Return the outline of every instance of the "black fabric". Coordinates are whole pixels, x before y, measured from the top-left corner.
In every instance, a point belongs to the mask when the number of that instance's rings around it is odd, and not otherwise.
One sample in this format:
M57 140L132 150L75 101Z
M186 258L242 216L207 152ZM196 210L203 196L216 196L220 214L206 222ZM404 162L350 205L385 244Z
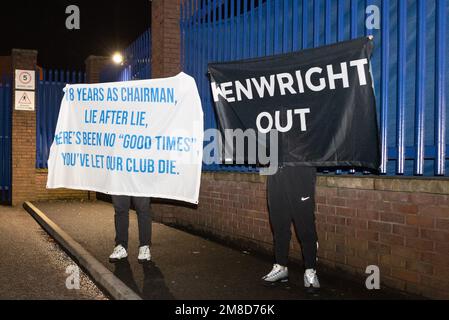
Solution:
M304 264L306 269L316 269L317 245L317 236L315 222L315 200L316 168L312 167L285 167L279 169L276 174L268 177L268 184L267 188L268 194L269 215L274 237L275 256L276 262L281 265L286 266L288 261L289 248L291 237L291 225L293 220L295 226L296 232L301 244Z
M115 241L117 245L121 244L124 248L128 249L129 210L132 202L137 213L139 236L139 246L151 245L152 225L152 220L150 206L150 198L146 197L141 197L121 196L113 195L112 200L115 212L115 224L116 236Z
M257 132L261 132L257 126L257 118L267 112L274 122L278 111L278 121L281 127L288 125L287 116L290 112L292 128L285 132L279 131L279 165L290 166L341 167L346 166L370 168L376 170L380 167L380 152L374 91L370 67L370 59L373 49L373 41L365 37L356 40L338 43L333 45L291 53L246 60L221 63L213 63L208 66L214 103L220 129L223 137L226 129L253 129ZM282 88L277 76L288 73L293 81L291 87L295 92ZM346 64L348 86L340 79L330 80L330 74L340 74L343 70L341 63ZM259 125L265 129L270 127L268 117L262 116ZM319 85L322 77L326 88L318 91L310 89ZM321 73L311 72L308 77L310 81L306 81L306 73L316 67L322 69ZM251 90L252 97L248 97L241 89L241 85ZM261 89L262 78L269 84ZM305 127L301 126L301 119L304 115ZM363 65L351 64L363 60ZM288 77L281 80L284 84L288 82ZM224 95L219 94L214 88L218 88ZM296 116L294 110L302 110ZM308 109L309 113L300 114ZM274 87L271 92L267 87ZM234 153L234 164L237 158ZM336 86L333 90L331 82ZM263 89L263 96L259 93ZM332 68L330 73L328 66Z

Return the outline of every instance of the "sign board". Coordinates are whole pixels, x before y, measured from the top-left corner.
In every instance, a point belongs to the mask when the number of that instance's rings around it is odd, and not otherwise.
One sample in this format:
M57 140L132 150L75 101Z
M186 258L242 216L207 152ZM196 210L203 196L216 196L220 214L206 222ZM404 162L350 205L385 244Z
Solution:
M373 49L373 40L364 37L359 39L323 47L285 54L248 60L209 64L211 91L215 105L219 126L225 137L227 130L252 130L260 136L264 136L273 130L278 133L279 163L283 166L350 167L362 167L377 170L380 164L380 152L375 99L372 76L370 70L370 60ZM233 160L238 161L237 155L232 153ZM254 159L248 159L248 163L257 163ZM259 144L264 148L268 144Z
M94 84L66 85L48 163L47 189L63 188L97 191L114 195L123 195L172 199L197 204L201 179L203 136L203 113L200 98L194 78L182 73L170 78Z
M15 110L32 111L36 110L35 109L35 92L33 91L24 91L16 90L15 93Z
M33 70L21 70L17 69L16 71L15 69L15 89L20 90L35 90L35 71Z

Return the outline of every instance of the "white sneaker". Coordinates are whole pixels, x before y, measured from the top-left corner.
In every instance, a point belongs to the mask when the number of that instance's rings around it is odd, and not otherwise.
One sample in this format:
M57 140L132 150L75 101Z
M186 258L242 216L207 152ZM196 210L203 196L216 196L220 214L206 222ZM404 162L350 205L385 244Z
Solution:
M304 274L304 284L305 288L313 290L314 289L318 289L320 288L320 284L315 269L307 269Z
M278 264L274 264L272 270L268 274L261 278L265 281L273 283L276 282L288 282L288 268L284 266L282 266Z
M140 263L145 262L147 262L151 260L151 256L150 247L147 245L139 248L139 251L138 260Z
M123 259L127 258L128 254L126 249L121 245L117 245L114 249L112 254L110 255L109 260L111 263L116 262Z

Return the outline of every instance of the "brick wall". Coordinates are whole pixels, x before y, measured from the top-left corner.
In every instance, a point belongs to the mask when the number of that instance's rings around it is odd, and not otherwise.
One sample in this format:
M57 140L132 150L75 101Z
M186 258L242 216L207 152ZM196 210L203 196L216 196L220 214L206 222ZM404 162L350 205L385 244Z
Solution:
M13 105L12 120L12 205L22 205L23 201L58 199L84 199L93 198L95 195L89 192L64 189L46 190L47 170L40 170L35 168L36 156L36 112L40 105L36 105L36 111L15 111ZM35 70L37 61L37 51L31 50L13 49L11 57L12 68L9 71L14 73L14 69L26 69ZM15 100L13 95L12 101Z
M98 56L92 55L87 58L85 62L86 68L86 74L87 82L90 83L99 83L100 81L100 73L103 68L106 64L110 62L110 58L103 56Z
M365 270L368 265L376 265L380 267L382 285L433 298L449 298L449 180L445 180L337 177L331 176L320 176L317 183L316 214L320 243L319 262L324 265L341 269L359 276L365 276ZM195 208L154 203L153 208L156 220L181 226L208 234L243 247L272 254L272 237L266 201L266 178L251 174L221 173L203 173L199 206ZM291 259L301 260L301 253L298 241L294 238L291 243Z
M46 185L48 173L48 170L42 169L36 169L35 174L35 193L34 198L29 200L59 200L70 199L95 200L95 192L91 192L61 188L59 189L46 189Z
M11 67L12 63L11 60L11 56L0 56L0 77L6 76L11 74Z
M449 179L414 179L366 178L322 176L318 178L316 206L317 227L320 239L319 260L321 264L338 268L366 278L365 270L368 265L374 264L380 267L383 285L434 298L449 298ZM181 226L232 242L239 246L272 253L272 236L266 202L266 179L255 174L217 173L203 173L199 206L195 208L171 204L154 204L153 209L156 220ZM152 5L152 68L154 77L171 76L179 71L180 52L179 39L179 0L153 0ZM299 243L295 239L291 244L291 258L297 260L301 256Z
M152 0L152 21L151 25L152 35L152 59L151 63L152 69L152 77L156 78L173 76L180 72L180 30L179 26L180 6L180 0Z
M36 113L28 111L18 111L14 109L14 105L12 105L12 189L12 201L14 205L20 204L24 201L34 197L35 187L34 174L35 170L36 144L36 139L35 135L36 129ZM12 57L13 87L14 85L14 69L28 69L35 70L37 59L37 51L31 50L12 49ZM12 100L14 104L15 99L13 90Z

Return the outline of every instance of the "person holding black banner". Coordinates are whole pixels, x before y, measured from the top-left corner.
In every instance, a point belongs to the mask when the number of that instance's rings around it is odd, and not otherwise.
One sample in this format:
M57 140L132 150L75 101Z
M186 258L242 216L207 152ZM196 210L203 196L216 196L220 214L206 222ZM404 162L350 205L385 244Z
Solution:
M271 272L266 275L262 278L266 283L284 282L288 282L288 258L291 236L291 223L293 222L302 247L303 259L305 267L304 282L305 287L311 289L319 289L320 285L316 272L316 268L318 241L315 223L315 201L316 167L299 167L286 167L280 168L276 174L268 177L268 203L270 219L274 238L275 256L275 263Z
M151 254L150 250L152 229L152 220L150 208L150 197L136 197L117 195L112 195L112 200L115 212L115 221L116 239L115 237L116 246L109 258L110 263L117 262L128 257L128 239L129 217L129 211L132 201L138 216L139 242L140 242L138 260L141 263L151 261Z
M268 199L270 219L272 225L276 260L272 271L263 277L264 282L288 281L287 259L291 234L291 224L293 220L302 248L305 266L304 283L307 288L316 289L320 287L316 272L317 240L314 212L316 167L337 168L345 167L378 170L381 158L373 80L370 66L374 44L371 36L302 51L239 61L212 63L208 65L212 96L221 134L226 140L227 132L238 130L257 133L260 138L276 131L277 144L261 139L259 150L270 149L270 159L272 155L271 147L275 144L277 160L275 167L281 166L277 173L268 177ZM242 157L244 162L234 155L231 159L224 156L229 164L231 160L238 164L250 163L250 157ZM266 165L259 161L253 161L257 166Z

